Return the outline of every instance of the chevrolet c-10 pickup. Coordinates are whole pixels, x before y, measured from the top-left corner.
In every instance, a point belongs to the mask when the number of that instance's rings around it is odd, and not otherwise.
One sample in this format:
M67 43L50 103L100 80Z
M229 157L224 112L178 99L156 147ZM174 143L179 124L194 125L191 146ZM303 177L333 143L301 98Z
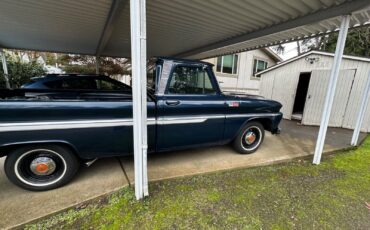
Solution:
M39 191L57 188L69 182L76 173L82 163L87 164L98 158L121 156L133 154L132 101L131 88L104 90L69 89L35 89L27 88L12 90L2 90L0 94L0 156L6 156L4 167L7 177L15 184L26 189ZM148 152L152 153L227 144L231 144L236 151L242 154L254 153L263 142L265 129L274 134L279 133L279 124L282 118L280 110L282 106L279 102L264 99L257 96L227 93L221 91L212 69L213 65L205 62L167 58L158 58L153 70L153 87L148 88L147 114L148 134Z

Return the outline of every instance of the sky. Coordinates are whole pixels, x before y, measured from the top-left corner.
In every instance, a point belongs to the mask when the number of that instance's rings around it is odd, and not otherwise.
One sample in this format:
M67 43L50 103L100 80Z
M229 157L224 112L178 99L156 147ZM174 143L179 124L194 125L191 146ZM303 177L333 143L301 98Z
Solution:
M284 48L284 50L283 54L277 54L284 60L285 60L289 59L298 55L297 49L297 45L295 41L294 42L283 44Z

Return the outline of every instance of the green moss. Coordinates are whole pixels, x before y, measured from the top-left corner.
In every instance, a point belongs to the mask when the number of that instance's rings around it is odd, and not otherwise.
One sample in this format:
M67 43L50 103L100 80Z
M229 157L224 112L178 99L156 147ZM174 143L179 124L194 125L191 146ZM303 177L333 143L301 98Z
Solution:
M213 191L208 192L207 196L209 201L214 202L215 202L219 201L221 197L220 193L216 190L211 190Z
M41 221L36 224L25 227L29 229L46 229L57 228L72 229L76 228L89 229L262 229L369 229L370 223L370 213L365 207L365 201L370 202L370 138L368 138L360 148L340 153L325 158L320 166L312 165L310 161L301 160L283 164L255 168L235 170L224 172L150 183L150 198L137 202L132 188L126 188L108 198L107 202L103 204L91 204L82 209L74 209Z

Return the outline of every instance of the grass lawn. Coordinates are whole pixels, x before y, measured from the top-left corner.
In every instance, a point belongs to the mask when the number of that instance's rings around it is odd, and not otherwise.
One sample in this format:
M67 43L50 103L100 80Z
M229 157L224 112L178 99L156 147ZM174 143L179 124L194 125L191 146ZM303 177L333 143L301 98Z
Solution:
M78 228L87 229L370 229L370 211L366 206L366 202L370 202L370 137L368 137L362 146L355 150L348 151L325 157L321 165L317 166L312 165L310 160L297 160L293 162L269 166L229 171L169 180L150 183L150 197L140 202L136 202L132 188L126 188L98 202L87 204L43 220L35 224L26 226L29 229L44 229L53 228L74 229Z

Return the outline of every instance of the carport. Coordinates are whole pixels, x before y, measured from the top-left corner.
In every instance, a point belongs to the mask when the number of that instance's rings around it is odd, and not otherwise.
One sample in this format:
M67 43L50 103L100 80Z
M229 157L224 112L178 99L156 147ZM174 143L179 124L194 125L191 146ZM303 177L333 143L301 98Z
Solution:
M223 1L209 0L176 1L156 0L109 0L93 1L83 0L79 1L69 0L57 1L37 0L25 0L19 1L5 0L0 2L0 47L10 49L20 49L94 55L98 58L102 56L123 57L132 57L133 91L133 113L135 172L135 189L137 200L148 195L146 156L147 143L146 138L146 56L171 56L200 59L255 49L333 32L339 30L339 36L319 133L313 163L319 164L323 148L346 37L348 28L367 25L370 17L370 3L366 0L295 0L263 0L259 1L247 0ZM367 94L365 93L362 101L361 112L356 127L360 127L365 108ZM358 136L359 129L355 129L354 137Z

